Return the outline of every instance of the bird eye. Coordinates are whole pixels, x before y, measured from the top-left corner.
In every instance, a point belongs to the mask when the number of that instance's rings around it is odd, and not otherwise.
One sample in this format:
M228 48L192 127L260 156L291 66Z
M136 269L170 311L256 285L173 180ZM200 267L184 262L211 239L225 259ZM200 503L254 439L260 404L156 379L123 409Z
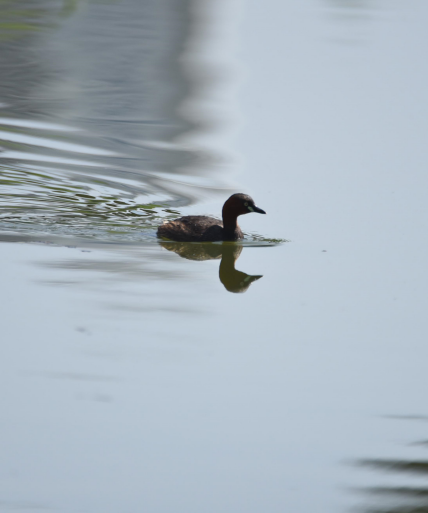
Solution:
M248 202L245 202L244 205L247 206L248 206Z

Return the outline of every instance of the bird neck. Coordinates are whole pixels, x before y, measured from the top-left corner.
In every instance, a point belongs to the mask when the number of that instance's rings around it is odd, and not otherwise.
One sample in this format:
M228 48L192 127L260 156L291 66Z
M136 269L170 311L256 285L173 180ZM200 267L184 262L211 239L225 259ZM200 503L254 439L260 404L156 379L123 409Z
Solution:
M234 233L238 228L237 219L237 215L234 214L230 212L223 210L222 214L224 230L228 233Z

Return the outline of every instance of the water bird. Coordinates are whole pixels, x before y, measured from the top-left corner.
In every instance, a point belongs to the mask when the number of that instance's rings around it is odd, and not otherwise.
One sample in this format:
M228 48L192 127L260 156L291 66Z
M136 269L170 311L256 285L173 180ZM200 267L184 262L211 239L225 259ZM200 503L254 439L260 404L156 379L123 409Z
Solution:
M238 216L253 212L263 214L267 213L255 205L254 200L248 195L240 193L236 193L229 197L224 204L222 211L222 217L223 221L212 217L204 216L185 216L172 221L166 222L159 227L157 233L158 237L172 240L182 242L235 241L243 238L243 234L237 222Z

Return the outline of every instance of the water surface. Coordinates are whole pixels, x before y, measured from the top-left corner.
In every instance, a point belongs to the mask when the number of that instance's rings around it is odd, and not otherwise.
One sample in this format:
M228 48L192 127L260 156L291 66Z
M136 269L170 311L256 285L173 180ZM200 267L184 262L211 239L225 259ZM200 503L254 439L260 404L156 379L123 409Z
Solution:
M426 204L427 58L426 3L321 1L257 3L122 0L103 2L38 0L3 3L0 9L0 218L1 326L0 511L66 511L245 512L322 511L413 512L427 509L426 400L427 281ZM156 228L163 220L190 213L220 215L222 203L233 191L250 193L268 216L245 215L240 223L247 236L242 244L181 244L156 240Z

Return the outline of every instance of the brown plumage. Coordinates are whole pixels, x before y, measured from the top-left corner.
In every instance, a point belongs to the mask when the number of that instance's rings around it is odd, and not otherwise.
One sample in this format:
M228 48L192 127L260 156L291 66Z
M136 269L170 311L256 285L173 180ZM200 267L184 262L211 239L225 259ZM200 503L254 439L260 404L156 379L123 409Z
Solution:
M267 213L256 206L253 199L249 196L241 193L238 193L231 196L225 203L223 207L222 214L223 222L215 218L204 216L187 216L165 223L158 228L157 234L159 237L182 242L227 241L239 240L243 238L243 234L237 222L237 216L253 212L264 214Z

